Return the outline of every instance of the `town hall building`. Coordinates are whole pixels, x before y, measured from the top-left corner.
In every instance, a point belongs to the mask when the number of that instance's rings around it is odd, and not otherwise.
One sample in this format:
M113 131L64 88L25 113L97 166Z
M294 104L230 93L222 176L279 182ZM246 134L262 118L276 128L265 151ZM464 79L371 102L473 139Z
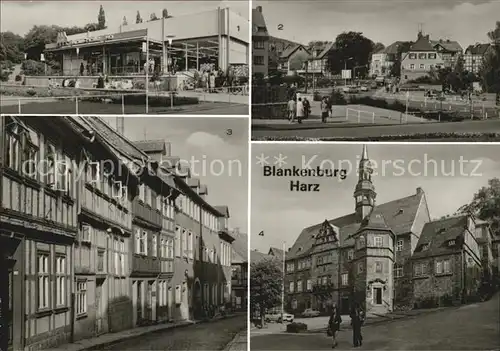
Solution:
M359 179L354 191L354 212L341 217L305 228L286 254L285 303L288 312L298 314L309 308L315 309L327 314L333 303L337 304L342 314L348 314L353 302L359 302L368 313L384 314L392 311L398 306L413 304L414 269L412 256L420 250L422 232L426 233L426 243L442 242L441 238L445 236L456 241L452 254L458 257L457 252L470 252L468 263L480 269L480 254L476 244L474 222L469 214L460 215L471 220L465 220L466 225L459 228L454 227L452 231L445 229L434 233L431 227L440 221L431 221L425 193L420 187L409 196L381 204L376 204L376 191L372 180L373 170L368 155L366 146L364 145L359 166ZM429 274L417 276L419 285L419 299L434 298L434 293L431 287L435 269L442 276L442 266L429 264ZM479 277L465 288L462 271L446 271L454 286L462 287L464 293L472 294ZM423 254L428 262L436 261L431 250ZM452 294L451 291L440 290L440 294Z

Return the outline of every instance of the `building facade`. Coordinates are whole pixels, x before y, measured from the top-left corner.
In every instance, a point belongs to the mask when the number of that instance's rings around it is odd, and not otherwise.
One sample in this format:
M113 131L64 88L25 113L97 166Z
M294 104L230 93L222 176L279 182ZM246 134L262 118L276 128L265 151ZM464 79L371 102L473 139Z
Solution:
M218 8L210 11L182 16L165 18L141 23L122 25L74 35L59 34L56 42L46 45L45 51L57 57L61 64L63 75L70 76L81 75L81 66L86 76L95 76L101 73L110 76L122 76L143 74L147 56L154 62L154 71L166 74L177 71L200 70L202 65L213 65L214 70L220 69L225 71L231 66L245 66L249 65L248 20L228 8ZM189 26L189 23L197 23L197 26Z
M286 272L285 283L287 308L291 311L299 313L308 308L313 308L327 314L332 303L338 303L342 313L347 313L353 300L362 303L368 310L377 313L383 313L393 310L394 306L406 304L411 294L411 257L425 224L431 221L424 191L419 188L413 195L386 203L375 205L376 192L372 180L372 171L365 146L360 163L359 179L354 192L355 204L355 212L333 220L329 220L304 229L286 255Z
M479 73L482 67L484 59L489 52L493 50L492 44L484 44L476 43L478 44L468 46L465 52L464 56L465 66L465 70L472 73L477 74Z
M189 319L200 317L203 303L218 306L231 303L231 273L233 237L229 234L229 212L226 206L216 207L206 202L207 189L185 171L158 163L158 155L169 155L166 150L156 154L140 143L134 144L98 117L2 117L1 183L0 273L4 282L0 288L2 350L36 350L56 347L62 344L134 327L138 325Z
M249 263L248 258L248 236L237 229L235 229L232 234L235 239L232 246L232 259L231 263L232 269L231 279L232 299L232 309L236 311L246 311L248 302L248 267Z
M418 35L417 41L410 46L409 51L402 54L401 69L401 81L402 83L423 77L428 76L432 70L437 70L445 66L445 61L440 53L432 44L429 38L429 35L424 35L420 32Z
M466 214L430 222L425 226L412 259L413 271L413 295L415 304L424 303L429 300L445 300L449 303L459 303L465 301L470 297L476 294L480 284L482 271L480 248L476 237L478 228L473 217Z
M2 349L11 350L47 348L70 340L73 326L71 310L71 294L74 288L73 267L74 254L72 247L78 232L77 202L78 191L74 165L79 162L79 144L83 139L59 118L2 117L2 151L1 184L2 192L0 226L0 251L2 283L1 291L2 311Z
M269 35L264 17L263 15L261 6L258 6L252 10L252 74L260 74L264 76L267 76L269 69Z

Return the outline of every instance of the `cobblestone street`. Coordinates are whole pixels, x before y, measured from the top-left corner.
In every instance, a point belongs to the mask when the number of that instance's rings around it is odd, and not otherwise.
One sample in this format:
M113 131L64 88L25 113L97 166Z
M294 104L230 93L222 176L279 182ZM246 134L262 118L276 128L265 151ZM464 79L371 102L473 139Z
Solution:
M242 315L234 318L230 318L208 323L201 323L196 325L148 334L137 338L102 348L96 348L93 350L173 350L177 351L184 350L223 350L226 346L235 336L238 333L247 327L246 316Z

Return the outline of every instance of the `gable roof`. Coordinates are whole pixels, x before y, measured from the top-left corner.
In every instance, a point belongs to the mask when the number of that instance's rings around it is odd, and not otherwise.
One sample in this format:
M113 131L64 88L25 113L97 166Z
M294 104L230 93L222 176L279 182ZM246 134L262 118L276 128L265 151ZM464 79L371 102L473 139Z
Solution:
M464 51L460 44L456 41L446 40L431 40L431 44L435 47L439 45L443 47L446 51L456 52L460 52Z
M417 40L417 41L413 43L410 47L410 51L414 52L415 51L435 51L435 50L428 37L429 36L420 36Z
M281 249L273 247L271 247L268 253L268 255L274 256L282 259L283 257L284 251Z
M362 222L360 228L360 230L364 230L368 229L377 230L389 231L392 232L391 228L388 225L383 215L382 211L379 210L381 209L375 208Z
M257 263L267 259L277 259L273 256L268 255L256 250L252 250L251 252L250 250L250 262L253 263Z
M383 49L383 52L387 54L394 55L398 54L398 52L399 46L400 46L406 42L401 41L397 41L395 42Z
M257 27L260 29L264 29L264 31L253 32L252 35L255 36L267 37L269 34L268 32L266 23L263 15L262 12L257 9L252 9L252 25Z
M142 151L146 153L151 152L165 152L166 148L166 144L164 140L142 140L138 141L133 141L134 145Z
M146 160L149 158L148 155L135 146L134 143L129 140L124 136L120 134L116 131L100 118L92 116L93 117L83 117L87 123L91 125L95 131L101 135L106 141L118 151L124 155L128 155L133 158Z
M418 193L404 198L395 200L376 206L374 211L383 215L384 220L396 236L409 233L412 227L424 194L422 191ZM329 221L329 223L340 229L339 237L341 247L353 246L354 242L352 235L358 231L361 225L361 221L356 213L352 213ZM303 255L307 254L311 251L315 239L313 238L319 231L324 222L303 229L301 233L287 254L287 259L294 259Z
M222 214L223 217L229 218L229 211L228 206L222 205L224 206L214 206L214 207L218 212Z
M232 247L234 254L234 255L231 262L236 264L248 262L248 238L247 234L243 233L235 233L233 232L232 234L235 239L236 240L232 243Z
M487 52L490 47L490 44L477 44L473 45L467 46L466 53L474 55L483 55Z
M301 44L297 44L299 45L292 45L286 48L281 55L280 58L288 58L300 48L303 48L307 54L311 55L310 54L309 50L303 45Z
M455 217L451 217L433 221L425 224L415 250L412 259L424 258L445 253L452 253L457 251L457 246L448 247L448 241L453 240L461 241L461 239L468 224L468 215L460 215ZM425 244L429 245L427 250L421 250Z
M327 54L332 50L336 48L336 46L335 42L331 42L327 44L320 53L320 54L315 57L317 59L324 59Z

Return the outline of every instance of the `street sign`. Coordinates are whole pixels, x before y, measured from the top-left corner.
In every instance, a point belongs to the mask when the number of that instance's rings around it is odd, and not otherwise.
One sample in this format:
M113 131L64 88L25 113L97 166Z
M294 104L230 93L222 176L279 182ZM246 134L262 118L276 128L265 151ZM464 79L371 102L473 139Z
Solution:
M147 50L147 44L148 43L144 42L142 44L142 52L146 52Z
M342 79L351 79L351 70L342 70Z

